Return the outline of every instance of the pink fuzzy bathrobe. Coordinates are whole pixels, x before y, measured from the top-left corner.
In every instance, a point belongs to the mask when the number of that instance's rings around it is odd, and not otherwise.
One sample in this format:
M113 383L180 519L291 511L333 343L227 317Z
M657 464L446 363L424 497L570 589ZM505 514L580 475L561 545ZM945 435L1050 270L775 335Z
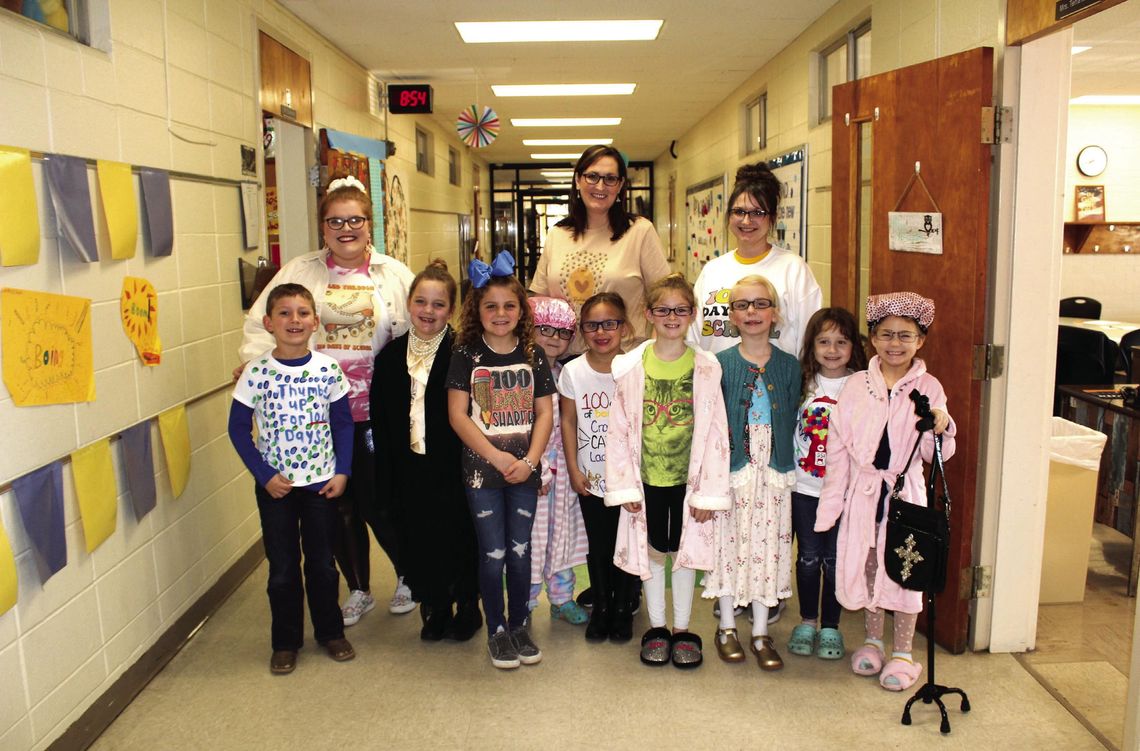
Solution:
M927 373L925 363L916 357L906 375L888 393L877 356L871 359L868 369L852 375L844 385L829 422L827 471L819 502L815 526L817 532L826 531L839 522L836 571L836 596L845 609L886 609L909 613L922 612L922 592L906 590L888 578L883 561L886 533L886 513L879 525L875 524L876 509L884 481L890 487L907 460L916 435L914 405L908 396L913 388L928 397L931 408L948 412L946 396L938 379ZM913 504L927 505L922 463L916 457L905 475L902 497ZM872 465L885 426L888 432L891 454L888 470L878 470ZM956 426L952 419L943 436L943 459L954 455ZM868 592L865 565L873 545L878 564L872 593ZM932 460L934 444L932 433L924 433L918 454L925 462Z
M713 520L698 524L688 510L692 508L720 511L730 508L729 458L730 448L727 421L721 386L721 367L714 355L697 348L694 366L694 424L680 542L673 566L706 571L713 566ZM618 567L645 580L650 579L648 539L641 472L642 428L641 422L645 375L643 361L645 348L652 345L652 339L614 359L612 367L616 388L609 419L605 505L612 506L635 502L642 503L641 511L633 514L623 507L620 513L614 562Z

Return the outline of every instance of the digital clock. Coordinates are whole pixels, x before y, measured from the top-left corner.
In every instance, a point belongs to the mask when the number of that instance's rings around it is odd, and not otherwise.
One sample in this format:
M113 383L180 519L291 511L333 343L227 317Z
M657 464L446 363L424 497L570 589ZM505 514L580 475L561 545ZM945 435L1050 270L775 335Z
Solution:
M387 88L388 102L388 111L393 114L432 114L432 87L427 84L389 84Z

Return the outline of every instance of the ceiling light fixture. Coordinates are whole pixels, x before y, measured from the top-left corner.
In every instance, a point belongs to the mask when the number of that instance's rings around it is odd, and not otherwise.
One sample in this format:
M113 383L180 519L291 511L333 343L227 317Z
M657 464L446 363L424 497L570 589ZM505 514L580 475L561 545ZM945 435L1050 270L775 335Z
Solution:
M1140 96L1134 95L1084 95L1070 100L1070 105L1140 105Z
M563 179L572 177L574 173L573 170L541 170L540 174L545 177L550 178L559 178Z
M511 118L510 123L515 127L579 127L602 126L619 126L623 118L617 117L602 117L600 118Z
M501 97L579 96L631 95L636 87L634 83L620 83L618 84L567 84L511 85L495 85L491 87L495 95Z
M530 158L537 160L576 160L580 157L580 153L531 153Z
M1092 46L1073 46L1070 53L1074 56L1080 54L1089 50Z
M523 145L530 146L565 146L588 145L611 145L613 142L613 138L568 138L566 139L523 139Z
M519 21L497 22L455 22L455 26L464 42L473 44L490 43L595 41L644 41L657 39L663 20L590 20L586 21Z

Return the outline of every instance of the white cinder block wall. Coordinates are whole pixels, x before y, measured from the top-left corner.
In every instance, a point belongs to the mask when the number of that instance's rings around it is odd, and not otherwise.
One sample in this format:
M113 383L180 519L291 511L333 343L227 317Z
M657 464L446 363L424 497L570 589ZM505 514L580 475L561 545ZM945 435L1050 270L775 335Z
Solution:
M236 187L173 178L175 252L171 258L151 259L140 242L134 259L83 264L59 251L38 161L34 164L42 236L40 259L35 266L0 268L0 285L91 298L97 399L90 403L18 408L0 386L0 480L2 484L86 444L187 401L193 455L189 485L179 499L171 499L157 428L153 428L159 507L137 523L128 496L118 498L118 529L99 549L87 555L68 465L64 467L69 564L42 587L11 490L0 493L0 515L17 555L19 603L0 618L0 749L43 749L83 713L260 535L251 482L226 437L230 373L235 364L242 317L236 271L238 258L254 261L261 250L244 251ZM368 112L367 72L270 0L109 0L111 52L94 50L5 14L0 19L0 143L45 152L114 160L222 178L240 179L240 146L260 143L256 30L263 29L311 60L316 125L384 139L383 123ZM429 122L444 159L432 178L415 174L414 117L392 118L387 137L396 142L413 210L471 213L471 160L486 166L452 135ZM158 368L142 368L119 323L118 304L123 276L147 277L158 289L163 362ZM464 185L447 185L447 144L461 150ZM413 232L410 242L415 269L426 261ZM125 486L117 442L113 447L120 489Z

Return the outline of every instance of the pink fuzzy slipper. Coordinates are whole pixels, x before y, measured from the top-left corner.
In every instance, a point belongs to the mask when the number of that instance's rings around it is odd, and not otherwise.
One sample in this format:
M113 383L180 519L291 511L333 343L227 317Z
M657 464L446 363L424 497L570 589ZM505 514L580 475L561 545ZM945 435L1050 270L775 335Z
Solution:
M879 680L881 686L885 689L891 691L904 691L914 685L921 673L922 665L904 658L892 657L882 671Z
M877 645L866 643L854 652L851 659L851 666L854 673L861 676L872 676L878 674L883 666L883 652Z

